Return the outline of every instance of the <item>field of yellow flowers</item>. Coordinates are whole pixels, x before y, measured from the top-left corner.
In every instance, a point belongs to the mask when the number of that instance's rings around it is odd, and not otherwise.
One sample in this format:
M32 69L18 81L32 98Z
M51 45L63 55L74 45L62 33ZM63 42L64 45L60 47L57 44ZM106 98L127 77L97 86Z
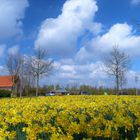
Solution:
M47 97L27 98L19 99L21 98L3 99L0 100L0 140L81 140L85 139L96 140L123 140L127 139L129 140L133 140L139 137L140 133L140 96L55 96L53 97Z

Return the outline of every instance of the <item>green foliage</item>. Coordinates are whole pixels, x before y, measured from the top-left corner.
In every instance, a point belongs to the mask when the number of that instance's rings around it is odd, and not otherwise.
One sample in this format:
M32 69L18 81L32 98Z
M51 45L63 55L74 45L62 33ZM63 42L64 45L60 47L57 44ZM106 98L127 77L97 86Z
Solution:
M11 97L11 92L13 91L5 90L0 90L0 98L5 97Z

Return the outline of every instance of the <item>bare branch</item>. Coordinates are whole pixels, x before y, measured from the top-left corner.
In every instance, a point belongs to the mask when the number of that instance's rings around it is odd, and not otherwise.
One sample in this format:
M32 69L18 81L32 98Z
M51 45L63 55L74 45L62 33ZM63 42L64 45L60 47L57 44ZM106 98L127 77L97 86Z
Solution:
M45 76L46 76L50 75L53 69L53 61L48 58L47 57L47 52L44 48L38 47L37 47L35 51L35 55L31 57L30 56L29 65L30 72L35 78L36 76L36 85L37 83L36 88L37 86L36 91L36 96L38 96L38 92L39 84L40 77Z
M127 83L126 82L126 78L125 76L127 72L130 67L130 60L128 55L123 52L119 50L118 46L114 46L112 50L109 55L105 60L106 71L105 72L109 75L114 76L116 85L117 92L120 88L121 87L122 89L123 84Z

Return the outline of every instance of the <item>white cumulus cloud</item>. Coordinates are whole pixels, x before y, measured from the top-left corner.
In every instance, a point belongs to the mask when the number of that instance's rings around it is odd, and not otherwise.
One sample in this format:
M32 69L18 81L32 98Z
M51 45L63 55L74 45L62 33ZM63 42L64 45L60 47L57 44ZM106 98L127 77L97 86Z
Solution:
M19 46L17 45L15 45L13 46L8 49L8 53L11 54L17 54L19 51Z
M131 4L133 5L137 5L140 4L140 0L131 0Z
M45 83L43 82L43 84L59 84L63 86L70 85L75 85L79 86L84 84L87 85L95 86L100 87L100 86L109 87L114 87L115 85L115 78L112 76L108 75L105 72L106 67L102 61L99 61L82 64L76 63L73 59L73 63L69 63L69 59L64 59L62 60L56 61L54 62L55 68L55 73L47 78L47 80L43 79L43 81L46 81ZM140 75L139 72L138 72L131 70L130 69L126 75L127 81L126 85L123 86L128 87L135 87L135 76L138 75L140 79ZM68 63L66 63L67 60L68 62ZM63 63L64 61L65 61L65 63Z
M96 56L98 55L102 55L107 53L111 50L113 46L118 45L119 48L125 51L131 56L136 56L140 55L140 51L138 51L140 47L140 36L135 34L135 33L132 26L128 25L127 23L123 23L123 24L118 23L114 25L105 33L105 34L97 36L96 38L93 38L89 44L91 44L85 49L89 52L88 56L91 52L92 53Z
M56 67L54 75L50 76L47 84L58 84L58 83L62 85L72 84L76 83L78 85L87 84L95 86L100 86L106 85L107 87L106 80L107 78L108 80L108 77L104 71L104 67L105 67L103 63L99 61L95 62L91 62L87 64L82 64L76 63L73 59L73 63L69 63L69 62L68 58L66 61L64 58L64 60L55 61L55 65ZM68 61L68 63L63 63L64 61L65 60L65 62ZM102 85L101 84L102 82Z
M3 38L1 39L8 37L21 33L22 31L21 26L22 28L22 21L20 21L24 18L24 14L26 7L28 7L29 6L28 1L29 0L0 0L0 39Z
M98 8L95 0L67 0L63 6L61 15L60 15L56 18L46 19L41 25L38 36L35 43L37 47L37 45L39 45L47 48L49 52L53 52L53 54L67 54L65 55L72 53L76 48L78 38L87 30L95 34L97 34L101 29L101 24L99 23L93 22L95 15L95 14L98 10Z

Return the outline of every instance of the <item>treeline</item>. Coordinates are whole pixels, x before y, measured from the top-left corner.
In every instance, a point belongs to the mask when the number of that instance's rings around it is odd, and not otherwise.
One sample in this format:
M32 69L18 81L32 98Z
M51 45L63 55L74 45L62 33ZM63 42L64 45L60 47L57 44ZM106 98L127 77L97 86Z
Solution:
M80 95L82 91L83 92L86 92L90 94L91 95L105 95L103 94L107 93L107 95L116 95L116 90L112 88L96 87L94 87L86 85L82 85L78 87L74 86L75 87L66 86L65 88L60 86L61 85L51 85L47 86L48 85L41 87L40 86L38 96L45 96L47 92L48 93L49 93L53 91L58 90L62 88L69 92L71 96L72 95ZM120 92L120 96L121 94L124 95L140 95L140 89L137 89L137 90L134 88L130 88L126 89L122 89L124 90ZM28 87L27 89L26 87L26 91L25 89L22 96L25 97L31 97L35 96L36 90L36 88L34 87ZM10 97L11 95L11 91L7 90L0 90L0 98L3 97ZM17 94L18 98L20 95L18 92Z
M13 78L12 80L14 84L12 92L13 95L20 96L32 96L45 95L45 93L49 92L55 89L55 90L60 88L60 86L58 85L54 85L41 87L40 82L41 78L43 78L51 74L55 68L52 60L48 56L48 52L43 48L39 46L35 49L33 54L32 56L22 55L18 53L13 54L9 54L7 57L5 66L10 75L14 77ZM125 85L127 82L127 73L129 72L130 68L130 59L128 55L124 52L117 47L119 46L115 46L104 59L104 67L103 71L107 74L114 79L114 86L111 90L111 88L95 87L85 85L79 86L81 87L73 86L66 86L66 90L70 92L70 94L78 94L82 91L85 91L91 93L89 94L98 95L102 95L106 93L106 94L111 95L109 94L118 95L122 94L131 95L138 94L138 89L124 89ZM138 81L138 76L136 76L135 81L136 86Z
M39 96L45 96L45 94L50 92L53 91L58 90L62 88L65 89L65 90L70 92L70 95L78 95L82 92L86 92L90 94L91 95L104 95L106 93L109 95L116 95L116 93L117 91L113 88L96 87L95 87L87 85L82 85L78 87L79 86L66 86L65 88L60 86L61 85L50 85L48 86L44 86L39 88ZM120 94L125 95L135 95L140 93L140 89L137 89L137 93L136 94L136 89L134 88L126 88L128 89L124 89L117 94L122 95ZM24 96L34 96L34 94L36 90L35 88L31 88L28 92L25 92Z

